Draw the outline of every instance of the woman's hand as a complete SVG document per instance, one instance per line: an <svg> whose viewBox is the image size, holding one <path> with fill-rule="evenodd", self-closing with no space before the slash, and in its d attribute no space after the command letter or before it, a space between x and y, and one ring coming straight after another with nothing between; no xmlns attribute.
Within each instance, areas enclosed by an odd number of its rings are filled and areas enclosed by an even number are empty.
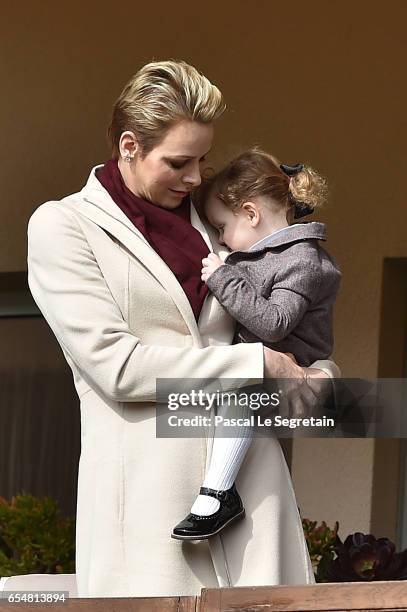
<svg viewBox="0 0 407 612"><path fill-rule="evenodd" d="M306 376L304 369L299 366L292 357L288 354L278 352L266 347L263 347L264 357L264 374L265 378L289 378L305 380Z"/></svg>
<svg viewBox="0 0 407 612"><path fill-rule="evenodd" d="M201 277L202 281L206 282L211 275L216 270L225 263L214 253L209 253L207 257L202 259L202 265L203 265L201 273Z"/></svg>
<svg viewBox="0 0 407 612"><path fill-rule="evenodd" d="M329 378L322 370L301 367L287 355L264 347L264 379L283 379L278 381L281 393L281 399L279 407L279 414L284 417L300 418L314 416L321 416L321 412L331 388ZM267 380L264 381L267 389Z"/></svg>

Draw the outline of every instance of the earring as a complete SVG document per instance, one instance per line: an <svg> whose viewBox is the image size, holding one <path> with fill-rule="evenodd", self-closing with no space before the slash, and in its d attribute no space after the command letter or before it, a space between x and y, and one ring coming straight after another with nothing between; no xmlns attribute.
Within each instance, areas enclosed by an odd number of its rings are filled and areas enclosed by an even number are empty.
<svg viewBox="0 0 407 612"><path fill-rule="evenodd" d="M124 159L125 162L129 163L131 162L133 158L132 156L128 154L128 155L125 156Z"/></svg>

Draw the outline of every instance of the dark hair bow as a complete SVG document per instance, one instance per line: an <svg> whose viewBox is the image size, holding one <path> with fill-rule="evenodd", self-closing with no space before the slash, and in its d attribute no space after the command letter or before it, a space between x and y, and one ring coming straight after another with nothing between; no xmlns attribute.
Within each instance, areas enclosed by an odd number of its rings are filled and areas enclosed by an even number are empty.
<svg viewBox="0 0 407 612"><path fill-rule="evenodd" d="M284 164L280 164L280 168L288 177L294 176L300 172L304 169L304 164L299 163L292 166Z"/></svg>
<svg viewBox="0 0 407 612"><path fill-rule="evenodd" d="M294 210L294 219L298 219L311 214L314 212L314 207L304 202L299 202L295 201L293 202Z"/></svg>
<svg viewBox="0 0 407 612"><path fill-rule="evenodd" d="M309 204L305 202L299 202L291 198L291 202L294 208L294 219L298 219L313 213L314 207ZM291 177L296 175L300 173L304 168L304 164L299 163L292 166L284 164L280 164L280 168L284 174L291 178Z"/></svg>

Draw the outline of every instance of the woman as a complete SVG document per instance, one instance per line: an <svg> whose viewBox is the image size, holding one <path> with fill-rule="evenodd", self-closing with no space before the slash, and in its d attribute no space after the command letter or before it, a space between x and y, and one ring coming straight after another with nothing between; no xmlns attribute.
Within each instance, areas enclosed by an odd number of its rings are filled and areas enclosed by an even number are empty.
<svg viewBox="0 0 407 612"><path fill-rule="evenodd" d="M192 67L182 62L148 63L132 78L115 104L110 132L114 160L93 170L83 190L58 202L46 202L35 211L29 222L29 281L31 292L57 338L74 375L76 388L81 400L82 448L79 470L77 521L77 573L79 597L195 595L204 587L314 582L291 482L278 442L273 439L255 439L239 476L238 488L247 501L247 520L208 542L181 543L170 538L171 528L188 507L203 476L208 451L204 439L160 439L155 436L155 384L157 378L227 378L257 381L265 376L303 377L305 373L286 356L264 348L260 343L231 346L234 323L200 281L201 260L209 251L222 252L213 232L203 224L187 196L200 182L200 164L211 148L214 121L225 110L220 91Z"/></svg>

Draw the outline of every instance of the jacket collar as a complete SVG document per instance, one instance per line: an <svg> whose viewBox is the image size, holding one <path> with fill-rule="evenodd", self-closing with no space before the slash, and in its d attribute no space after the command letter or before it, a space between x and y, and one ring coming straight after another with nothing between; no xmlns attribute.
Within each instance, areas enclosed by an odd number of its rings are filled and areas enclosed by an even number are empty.
<svg viewBox="0 0 407 612"><path fill-rule="evenodd" d="M155 276L157 280L170 295L185 321L191 333L197 344L201 345L199 329L195 317L188 299L177 279L170 269L151 246L141 232L134 226L97 179L95 172L100 165L93 168L86 184L76 196L65 198L62 202L106 231L120 242ZM210 237L195 208L191 202L191 225L200 232L210 251L214 251L221 255L217 243L212 244ZM204 309L208 307L208 296L202 308L201 317Z"/></svg>
<svg viewBox="0 0 407 612"><path fill-rule="evenodd" d="M314 239L326 241L326 228L325 224L318 222L310 222L306 223L295 224L282 229L266 237L257 243L250 250L250 252L256 252L265 249L289 245L290 244L298 241Z"/></svg>

